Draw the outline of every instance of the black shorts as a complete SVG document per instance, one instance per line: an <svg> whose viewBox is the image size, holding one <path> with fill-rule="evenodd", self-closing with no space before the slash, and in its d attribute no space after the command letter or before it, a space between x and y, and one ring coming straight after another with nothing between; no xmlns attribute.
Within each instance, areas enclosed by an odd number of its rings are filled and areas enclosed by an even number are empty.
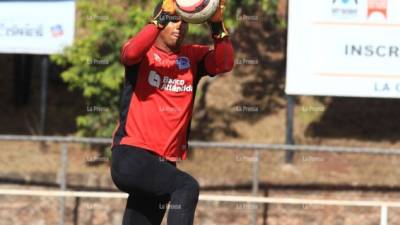
<svg viewBox="0 0 400 225"><path fill-rule="evenodd" d="M176 168L176 164L165 160L154 153L141 148L124 145L117 145L112 148L111 173L113 181L120 190L129 194L129 196L123 220L123 225L160 225L167 209L169 207L168 224L181 225L189 225L193 224L194 214L198 199L199 191L199 185L193 177L186 173ZM167 204L171 201L170 205Z"/></svg>

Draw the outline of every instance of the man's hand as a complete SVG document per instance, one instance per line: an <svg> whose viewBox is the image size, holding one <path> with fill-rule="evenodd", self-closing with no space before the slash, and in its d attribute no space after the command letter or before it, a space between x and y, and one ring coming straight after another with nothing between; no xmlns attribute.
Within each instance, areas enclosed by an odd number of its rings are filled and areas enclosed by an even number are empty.
<svg viewBox="0 0 400 225"><path fill-rule="evenodd" d="M169 22L176 20L175 16L176 10L175 8L176 6L175 0L164 0L161 7L159 11L151 22L152 23L156 25L159 29L163 29L164 27L168 25Z"/></svg>
<svg viewBox="0 0 400 225"><path fill-rule="evenodd" d="M216 12L212 18L209 20L213 23L218 22L222 22L223 20L223 14L225 7L225 0L220 0L219 7L218 7Z"/></svg>
<svg viewBox="0 0 400 225"><path fill-rule="evenodd" d="M213 39L222 39L228 36L229 36L228 32L225 27L223 21L223 13L225 6L225 0L220 0L220 3L218 8L214 16L208 22L211 29Z"/></svg>
<svg viewBox="0 0 400 225"><path fill-rule="evenodd" d="M162 5L162 9L163 11L169 13L167 14L174 15L176 12L176 4L175 0L164 0Z"/></svg>

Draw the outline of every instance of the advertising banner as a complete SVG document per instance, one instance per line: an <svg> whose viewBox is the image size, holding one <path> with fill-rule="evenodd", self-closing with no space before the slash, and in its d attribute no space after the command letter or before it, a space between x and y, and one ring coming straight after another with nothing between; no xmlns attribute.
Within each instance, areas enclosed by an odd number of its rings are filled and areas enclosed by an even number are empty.
<svg viewBox="0 0 400 225"><path fill-rule="evenodd" d="M400 0L289 0L288 52L286 94L297 95L339 96L396 98L400 97Z"/></svg>
<svg viewBox="0 0 400 225"><path fill-rule="evenodd" d="M50 54L62 52L63 48L72 44L74 39L75 17L75 0L26 0L22 1L14 0L0 0L0 53L43 54Z"/></svg>

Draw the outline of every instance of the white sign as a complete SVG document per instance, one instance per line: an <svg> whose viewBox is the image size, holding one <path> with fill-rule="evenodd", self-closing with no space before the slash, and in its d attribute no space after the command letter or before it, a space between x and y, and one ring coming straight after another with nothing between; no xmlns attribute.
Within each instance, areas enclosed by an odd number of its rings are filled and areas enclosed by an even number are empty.
<svg viewBox="0 0 400 225"><path fill-rule="evenodd" d="M294 95L350 96L357 97L375 97L400 98L400 0L290 0L289 7L288 53L287 70L286 93Z"/></svg>
<svg viewBox="0 0 400 225"><path fill-rule="evenodd" d="M16 53L39 54L47 54L60 53L64 47L71 45L74 39L75 11L75 0L70 0L46 1L34 0L16 1L2 0L0 3L0 53Z"/></svg>

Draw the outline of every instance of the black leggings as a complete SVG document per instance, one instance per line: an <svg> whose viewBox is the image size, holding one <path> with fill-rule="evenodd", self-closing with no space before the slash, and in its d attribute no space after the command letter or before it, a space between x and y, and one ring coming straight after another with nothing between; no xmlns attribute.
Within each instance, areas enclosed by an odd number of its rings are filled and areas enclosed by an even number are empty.
<svg viewBox="0 0 400 225"><path fill-rule="evenodd" d="M164 160L146 150L140 148L124 145L119 145L112 148L112 156L111 175L114 183L120 190L129 194L129 196L123 218L123 225L160 225L166 212L167 206L169 209L167 225L192 225L199 194L199 184L193 177L188 174L177 169L174 164Z"/></svg>

